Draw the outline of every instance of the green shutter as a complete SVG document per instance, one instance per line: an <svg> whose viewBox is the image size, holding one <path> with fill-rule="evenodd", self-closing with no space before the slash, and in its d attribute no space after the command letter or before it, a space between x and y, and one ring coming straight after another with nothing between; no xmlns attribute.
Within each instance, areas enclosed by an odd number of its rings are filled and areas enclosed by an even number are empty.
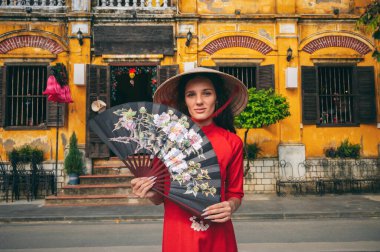
<svg viewBox="0 0 380 252"><path fill-rule="evenodd" d="M258 90L263 89L270 89L270 88L274 90L275 88L275 82L274 69L274 65L268 65L264 66L258 66L257 68L256 83L256 87Z"/></svg>
<svg viewBox="0 0 380 252"><path fill-rule="evenodd" d="M86 89L87 93L86 98L86 121L88 121L92 118L98 114L91 110L91 106L92 102L98 99L102 100L107 104L107 108L111 107L110 106L110 71L108 66L87 65L87 76ZM92 132L87 123L86 134L86 156L93 158L106 158L110 156L109 149L106 144L104 144L96 134Z"/></svg>
<svg viewBox="0 0 380 252"><path fill-rule="evenodd" d="M303 124L307 125L318 124L318 101L317 78L317 74L316 67L303 66L301 67L302 89L302 120Z"/></svg>
<svg viewBox="0 0 380 252"><path fill-rule="evenodd" d="M167 65L165 66L158 66L158 86L160 85L168 79L178 74L179 72L179 66L177 65Z"/></svg>
<svg viewBox="0 0 380 252"><path fill-rule="evenodd" d="M375 90L374 67L370 66L371 67L357 67L357 78L356 87L359 89L355 91L358 94L357 103L359 118L360 123L376 123L376 113Z"/></svg>
<svg viewBox="0 0 380 252"><path fill-rule="evenodd" d="M47 100L47 106L46 123L48 127L56 127L58 122L58 127L62 127L65 125L65 121L67 108L67 104L63 103L58 103L52 102ZM47 71L46 82L50 74L51 67L47 66ZM57 110L58 108L58 112L57 114ZM58 114L58 119L57 117Z"/></svg>
<svg viewBox="0 0 380 252"><path fill-rule="evenodd" d="M0 127L4 127L4 123L5 119L4 117L5 113L5 106L6 94L5 90L6 86L6 80L5 67L0 67Z"/></svg>

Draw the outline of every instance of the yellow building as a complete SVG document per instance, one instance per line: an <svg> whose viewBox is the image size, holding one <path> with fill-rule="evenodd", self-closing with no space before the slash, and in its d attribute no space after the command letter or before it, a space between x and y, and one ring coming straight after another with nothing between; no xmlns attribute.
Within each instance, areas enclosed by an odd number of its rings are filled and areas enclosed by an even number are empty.
<svg viewBox="0 0 380 252"><path fill-rule="evenodd" d="M69 77L69 85L74 102L64 106L60 104L59 133L59 162L63 161L64 149L72 132L76 132L81 147L85 148L88 172L94 159L106 159L110 157L109 150L88 130L86 122L96 114L91 109L91 103L99 99L104 101L108 108L126 102L141 100L149 100L157 85L176 73L197 66L214 67L234 75L244 81L248 87L271 88L289 99L291 116L272 126L251 130L248 141L259 143L263 150L262 158L275 158L290 154L287 150L296 151L296 160L324 156L324 149L330 146L337 146L345 139L361 145L363 157L375 157L379 155L380 129L379 102L379 64L370 56L376 44L371 36L356 28L356 21L371 0L196 0L118 1L60 1L0 1L0 153L4 160L7 151L24 144L31 144L44 148L46 159L54 163L56 136L56 104L48 103L42 92L46 86L48 67L60 62L67 66ZM135 78L130 76L131 68L136 70Z"/></svg>

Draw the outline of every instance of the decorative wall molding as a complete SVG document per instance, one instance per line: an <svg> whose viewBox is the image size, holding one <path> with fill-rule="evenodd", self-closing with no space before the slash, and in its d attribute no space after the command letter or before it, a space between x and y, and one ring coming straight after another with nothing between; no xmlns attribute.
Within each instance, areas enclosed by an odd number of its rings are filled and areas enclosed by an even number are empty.
<svg viewBox="0 0 380 252"><path fill-rule="evenodd" d="M225 36L227 37L222 37L214 40L209 43L205 46L203 50L209 54L213 54L219 50L232 47L240 47L252 49L260 52L265 55L272 51L273 49L268 45L260 40L247 36Z"/></svg>
<svg viewBox="0 0 380 252"><path fill-rule="evenodd" d="M16 36L9 38L6 39L0 42L0 53L3 54L15 49L25 47L35 47L44 49L49 51L53 54L58 54L66 50L57 42L52 39L41 36L27 35L19 35L21 36Z"/></svg>
<svg viewBox="0 0 380 252"><path fill-rule="evenodd" d="M327 36L321 37L311 41L304 46L302 50L306 52L311 54L320 49L326 48L329 47L339 47L350 48L358 52L359 54L364 55L370 52L371 52L371 48L366 44L358 39L352 38L354 37L344 36L334 35L331 35Z"/></svg>

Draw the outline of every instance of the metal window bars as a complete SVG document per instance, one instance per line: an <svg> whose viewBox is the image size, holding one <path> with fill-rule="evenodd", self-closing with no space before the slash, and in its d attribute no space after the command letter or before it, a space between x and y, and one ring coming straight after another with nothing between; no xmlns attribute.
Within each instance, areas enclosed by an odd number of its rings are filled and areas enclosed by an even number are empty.
<svg viewBox="0 0 380 252"><path fill-rule="evenodd" d="M354 123L353 108L353 101L354 97L352 89L352 68L348 67L319 67L318 70L319 102L320 112L320 124L347 124Z"/></svg>
<svg viewBox="0 0 380 252"><path fill-rule="evenodd" d="M42 93L46 86L47 75L46 66L7 66L7 93L8 115L6 123L7 126L40 126L46 122L46 109L47 105L46 97Z"/></svg>

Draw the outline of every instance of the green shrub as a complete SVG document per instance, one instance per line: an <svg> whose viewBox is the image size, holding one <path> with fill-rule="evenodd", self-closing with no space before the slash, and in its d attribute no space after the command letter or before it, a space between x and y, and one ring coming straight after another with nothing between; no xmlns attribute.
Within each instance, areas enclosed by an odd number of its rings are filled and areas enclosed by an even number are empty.
<svg viewBox="0 0 380 252"><path fill-rule="evenodd" d="M360 156L360 152L361 146L358 144L351 144L348 139L345 139L340 145L338 148L332 147L327 148L325 151L325 155L326 157L335 158L337 157L342 158L359 158Z"/></svg>
<svg viewBox="0 0 380 252"><path fill-rule="evenodd" d="M24 145L20 147L12 149L9 153L8 151L8 157L10 162L13 167L17 167L17 164L21 163L25 164L30 163L32 164L33 169L36 168L36 165L42 163L44 159L44 151L36 147L33 147L29 145Z"/></svg>
<svg viewBox="0 0 380 252"><path fill-rule="evenodd" d="M264 126L268 126L277 122L289 116L290 116L289 105L285 97L275 93L272 89L266 90L257 90L254 88L249 88L248 93L249 97L247 106L243 112L235 118L235 125L239 128L243 128L247 129L252 128L259 128Z"/></svg>
<svg viewBox="0 0 380 252"><path fill-rule="evenodd" d="M245 159L248 154L248 158L254 160L252 159L256 159L259 154L260 154L262 150L260 146L256 143L252 143L254 144L247 144L247 154L245 152L244 154Z"/></svg>
<svg viewBox="0 0 380 252"><path fill-rule="evenodd" d="M77 145L77 140L75 132L74 131L71 137L70 136L69 151L64 161L64 168L67 174L75 174L79 175L83 173L83 165L82 154L79 150L78 146Z"/></svg>
<svg viewBox="0 0 380 252"><path fill-rule="evenodd" d="M349 139L345 139L337 149L337 155L341 158L359 158L360 156L360 152L361 146L358 144L352 144L347 140Z"/></svg>

